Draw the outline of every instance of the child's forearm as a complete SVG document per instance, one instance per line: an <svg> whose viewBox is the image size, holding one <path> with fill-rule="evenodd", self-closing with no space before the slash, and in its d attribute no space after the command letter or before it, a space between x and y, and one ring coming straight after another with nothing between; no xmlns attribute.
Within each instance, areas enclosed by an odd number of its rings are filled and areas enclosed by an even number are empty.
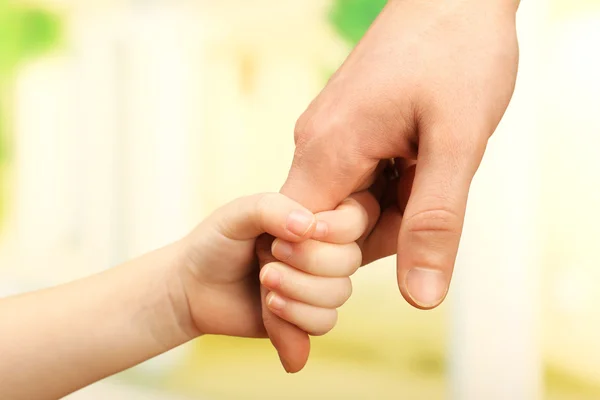
<svg viewBox="0 0 600 400"><path fill-rule="evenodd" d="M178 286L177 274L172 272L177 255L177 245L172 245L98 275L55 288L11 298L0 300L0 399L56 399L103 378L123 370L177 346L198 335L189 321L189 315L176 315L187 308L187 302Z"/></svg>

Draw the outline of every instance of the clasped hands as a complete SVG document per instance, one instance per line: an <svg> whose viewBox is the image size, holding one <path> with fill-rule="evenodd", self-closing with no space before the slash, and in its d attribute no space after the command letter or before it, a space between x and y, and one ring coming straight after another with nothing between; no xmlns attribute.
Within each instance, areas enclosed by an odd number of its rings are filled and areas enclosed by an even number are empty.
<svg viewBox="0 0 600 400"><path fill-rule="evenodd" d="M488 142L504 114L514 91L519 56L515 19L519 0L466 0L436 1L390 0L363 39L298 121L295 131L296 151L288 179L280 192L314 212L332 210L351 195L371 188L374 198L360 193L358 202L366 218L354 222L363 228L357 245L362 252L362 265L397 252L397 275L400 292L411 305L421 309L435 308L443 301L448 291L461 236L470 185L483 157ZM270 275L273 258L293 264L292 258L320 240L323 247L356 238L350 235L338 237L339 232L326 234L317 230L309 241L293 246L290 258L286 259L275 241L271 255L268 240L259 240L258 251L262 272L262 304L264 325L288 373L299 371L306 363L309 352L309 335L310 330L286 316L293 303L278 295L277 280ZM381 182L382 170L390 159L396 159L401 180ZM345 258L321 258L315 266L322 273ZM343 226L352 222L349 218L335 222ZM334 321L334 312L328 312L328 321Z"/></svg>

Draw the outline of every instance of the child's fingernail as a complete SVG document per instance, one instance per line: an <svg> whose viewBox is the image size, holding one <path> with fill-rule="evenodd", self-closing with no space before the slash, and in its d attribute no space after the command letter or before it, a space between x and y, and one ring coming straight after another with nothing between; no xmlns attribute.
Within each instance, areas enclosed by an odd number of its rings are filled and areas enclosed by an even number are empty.
<svg viewBox="0 0 600 400"><path fill-rule="evenodd" d="M322 221L318 221L313 235L313 239L322 239L326 237L328 232L328 226L326 222Z"/></svg>
<svg viewBox="0 0 600 400"><path fill-rule="evenodd" d="M445 296L447 291L447 281L442 271L417 267L410 270L405 277L406 289L409 295L416 304L425 308L431 308L435 307L441 303Z"/></svg>
<svg viewBox="0 0 600 400"><path fill-rule="evenodd" d="M281 261L285 261L289 259L292 255L293 251L293 246L291 243L278 239L276 239L273 243L271 251L272 251L273 256Z"/></svg>
<svg viewBox="0 0 600 400"><path fill-rule="evenodd" d="M263 285L269 288L274 289L278 288L280 286L281 278L281 273L271 266L267 265L262 270L260 274L260 280Z"/></svg>
<svg viewBox="0 0 600 400"><path fill-rule="evenodd" d="M270 309L277 311L282 311L285 307L286 303L284 299L272 291L268 296L267 300L267 304Z"/></svg>
<svg viewBox="0 0 600 400"><path fill-rule="evenodd" d="M315 222L315 218L313 214L307 211L296 210L296 211L291 212L287 219L286 226L287 229L294 234L301 237L305 235L311 228Z"/></svg>

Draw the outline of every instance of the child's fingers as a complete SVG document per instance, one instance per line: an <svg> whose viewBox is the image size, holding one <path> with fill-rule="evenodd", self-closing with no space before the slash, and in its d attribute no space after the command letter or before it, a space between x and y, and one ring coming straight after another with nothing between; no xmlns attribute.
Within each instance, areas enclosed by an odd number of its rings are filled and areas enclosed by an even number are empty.
<svg viewBox="0 0 600 400"><path fill-rule="evenodd" d="M378 203L374 196L368 191L364 191L352 195L341 203L335 210L322 212L316 215L318 221L315 231L312 236L313 239L332 243L350 243L356 241L367 232L371 230L378 219L380 212L380 208Z"/></svg>
<svg viewBox="0 0 600 400"><path fill-rule="evenodd" d="M343 305L349 298L352 292L352 286L350 278L344 277L329 278L311 275L289 266L280 262L275 262L265 265L261 271L260 276L261 283L270 290L274 291L288 298L317 307L332 308L337 308Z"/></svg>
<svg viewBox="0 0 600 400"><path fill-rule="evenodd" d="M281 239L277 239L273 242L271 250L273 255L276 259L303 271L310 274L325 277L347 277L352 275L362 265L362 254L358 245L354 242L347 244L339 244L327 243L314 240L309 240L298 243L287 242Z"/></svg>
<svg viewBox="0 0 600 400"><path fill-rule="evenodd" d="M267 296L267 305L274 314L287 321L295 325L312 336L320 336L326 334L334 328L337 322L337 309L321 308L302 303L285 297L275 292L270 292Z"/></svg>
<svg viewBox="0 0 600 400"><path fill-rule="evenodd" d="M310 339L308 334L295 325L281 318L270 310L267 304L268 289L262 284L260 288L261 293L262 313L265 328L274 347L276 348L285 370L289 373L294 373L300 371L305 365L307 361L310 349ZM270 252L272 241L270 235L263 235L258 238L256 248L259 261L261 267L268 264L276 261Z"/></svg>
<svg viewBox="0 0 600 400"><path fill-rule="evenodd" d="M254 238L264 233L283 238L288 241L295 242L311 237L316 225L316 219L313 213L294 201L279 193L266 193L240 198L230 203L218 211L213 216L221 233L233 240L246 240Z"/></svg>

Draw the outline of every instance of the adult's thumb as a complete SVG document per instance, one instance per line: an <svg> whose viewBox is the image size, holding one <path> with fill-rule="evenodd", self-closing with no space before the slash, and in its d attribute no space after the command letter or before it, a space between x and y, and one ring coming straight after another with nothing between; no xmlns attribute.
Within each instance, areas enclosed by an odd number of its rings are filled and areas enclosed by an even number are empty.
<svg viewBox="0 0 600 400"><path fill-rule="evenodd" d="M481 161L485 148L485 142L466 141L444 130L423 132L420 138L418 160L412 189L401 226L398 241L397 276L400 290L406 300L415 307L423 309L431 309L437 307L446 297L450 284L462 232L468 195L472 179Z"/></svg>

